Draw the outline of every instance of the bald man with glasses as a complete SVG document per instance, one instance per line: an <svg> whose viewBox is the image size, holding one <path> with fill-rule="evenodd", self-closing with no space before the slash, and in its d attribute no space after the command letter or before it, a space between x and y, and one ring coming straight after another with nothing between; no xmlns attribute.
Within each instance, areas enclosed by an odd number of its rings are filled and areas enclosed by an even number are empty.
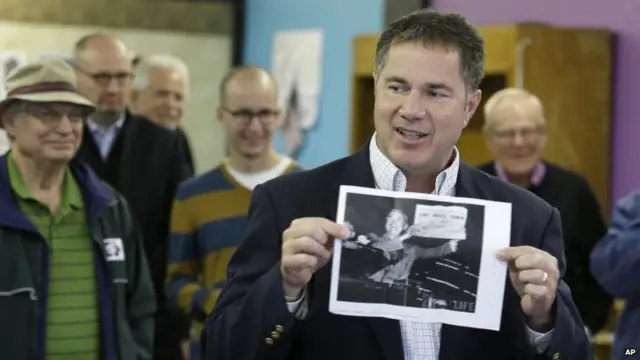
<svg viewBox="0 0 640 360"><path fill-rule="evenodd" d="M200 359L199 338L203 321L212 309L226 278L226 269L230 258L242 240L246 229L249 202L253 188L259 184L288 172L296 171L300 168L289 158L277 153L272 144L272 138L278 124L277 87L271 75L263 69L252 67L239 67L229 72L220 84L221 96L217 116L225 131L228 148L228 157L217 167L181 185L173 209L170 238L167 295L171 302L190 315L193 321L191 360Z"/></svg>

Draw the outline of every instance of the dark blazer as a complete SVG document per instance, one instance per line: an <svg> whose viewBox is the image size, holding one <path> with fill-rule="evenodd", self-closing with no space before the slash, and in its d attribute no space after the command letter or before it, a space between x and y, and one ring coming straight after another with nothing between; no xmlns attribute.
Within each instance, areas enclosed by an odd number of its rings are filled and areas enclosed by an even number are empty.
<svg viewBox="0 0 640 360"><path fill-rule="evenodd" d="M116 138L106 161L103 160L89 128L85 126L83 140L76 158L87 164L105 181L121 193L129 203L134 218L140 227L151 272L159 309L156 325L156 342L176 342L172 339L163 341L163 337L184 337L188 331L188 321L176 310L169 311L165 309L164 283L167 263L166 259L167 243L171 208L179 183L191 175L187 171L188 167L184 165L184 156L180 139L175 132L155 124L145 118L126 113L126 118ZM156 354L158 359L163 354Z"/></svg>
<svg viewBox="0 0 640 360"><path fill-rule="evenodd" d="M231 260L228 270L228 282L207 322L202 337L206 360L250 359L255 360L400 360L404 358L399 322L392 319L339 316L328 312L331 266L327 265L316 273L308 287L309 311L305 320L297 320L290 312L285 301L280 271L281 235L294 219L304 217L323 217L335 220L339 185L375 187L369 160L369 151L367 146L354 155L306 172L283 176L254 189L250 207L247 236ZM593 358L588 339L566 284L561 281L554 310L556 315L555 330L551 343L545 354L539 356L529 341L519 297L507 279L500 332L442 325L440 360L513 360L544 359L584 360ZM561 274L565 267L558 212L530 193L492 177L461 162L456 189L458 196L513 203L512 246L527 245L544 249L558 258Z"/></svg>
<svg viewBox="0 0 640 360"><path fill-rule="evenodd" d="M193 154L190 143L186 134L182 128L178 127L175 131L177 132L183 151L184 158L183 162L186 167L185 171L189 174L193 175L195 172L195 166L193 158Z"/></svg>
<svg viewBox="0 0 640 360"><path fill-rule="evenodd" d="M561 216L567 267L565 280L570 287L577 307L585 324L594 333L602 330L608 321L613 300L596 281L589 271L591 251L602 237L607 233L607 227L594 194L585 178L578 174L545 161L545 175L541 182L528 188L532 192L547 202L558 210ZM496 175L495 163L491 162L481 166L480 169L491 175Z"/></svg>

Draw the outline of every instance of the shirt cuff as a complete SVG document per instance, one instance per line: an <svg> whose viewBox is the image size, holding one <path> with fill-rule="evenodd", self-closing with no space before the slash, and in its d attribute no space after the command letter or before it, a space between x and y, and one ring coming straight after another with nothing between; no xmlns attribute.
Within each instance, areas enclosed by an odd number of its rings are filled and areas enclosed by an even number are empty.
<svg viewBox="0 0 640 360"><path fill-rule="evenodd" d="M293 302L286 302L288 309L294 316L298 320L302 320L306 319L309 311L308 301L308 297L306 295L306 290L303 290L303 292L299 298L299 299Z"/></svg>
<svg viewBox="0 0 640 360"><path fill-rule="evenodd" d="M550 344L554 330L554 328L546 333L540 333L535 331L531 329L527 326L527 330L530 342L536 349L539 354L543 354Z"/></svg>
<svg viewBox="0 0 640 360"><path fill-rule="evenodd" d="M293 302L288 302L286 303L288 308L291 313L295 313L304 299L305 295L305 293L303 293L302 296L299 297L299 299Z"/></svg>

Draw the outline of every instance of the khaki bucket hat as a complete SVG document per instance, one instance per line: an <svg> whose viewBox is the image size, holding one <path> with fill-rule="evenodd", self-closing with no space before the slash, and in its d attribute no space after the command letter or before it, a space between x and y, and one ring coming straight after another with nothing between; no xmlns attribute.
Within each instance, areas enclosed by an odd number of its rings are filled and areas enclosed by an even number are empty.
<svg viewBox="0 0 640 360"><path fill-rule="evenodd" d="M70 103L89 108L92 110L96 108L92 102L78 92L76 84L76 75L72 66L64 60L60 59L47 59L30 63L18 68L11 72L5 80L6 96L0 103L0 116L5 109L7 105L13 101L18 100L33 102L57 102Z"/></svg>

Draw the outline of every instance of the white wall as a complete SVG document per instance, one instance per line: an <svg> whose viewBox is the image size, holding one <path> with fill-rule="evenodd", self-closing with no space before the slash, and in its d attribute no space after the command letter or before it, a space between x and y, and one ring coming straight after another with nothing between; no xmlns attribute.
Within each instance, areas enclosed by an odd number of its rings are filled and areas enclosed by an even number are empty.
<svg viewBox="0 0 640 360"><path fill-rule="evenodd" d="M190 68L191 76L191 85L190 94L187 104L184 126L192 145L198 172L205 171L216 165L224 157L224 142L223 131L215 118L215 110L218 104L218 85L224 75L229 69L232 49L230 36L161 31L111 29L101 29L94 27L23 23L0 21L0 52L20 50L25 52L28 61L32 61L44 54L53 54L70 55L75 41L88 33L98 30L105 30L121 38L131 50L141 55L156 53L168 53L182 58Z"/></svg>

